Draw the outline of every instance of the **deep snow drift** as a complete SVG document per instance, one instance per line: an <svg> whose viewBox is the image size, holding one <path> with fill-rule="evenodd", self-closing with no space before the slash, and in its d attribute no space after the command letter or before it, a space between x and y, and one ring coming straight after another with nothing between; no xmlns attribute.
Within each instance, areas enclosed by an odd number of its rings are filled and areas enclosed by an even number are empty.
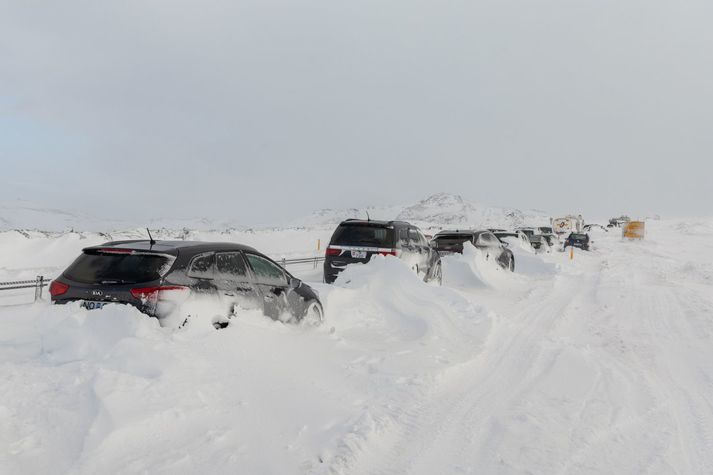
<svg viewBox="0 0 713 475"><path fill-rule="evenodd" d="M452 290L423 283L396 259L391 257L346 270L337 285L320 287L328 323L316 329L274 322L258 314L243 314L224 330L215 331L208 311L181 329L165 328L133 309L111 304L98 311L87 311L76 305L52 307L45 304L5 308L0 312L0 373L3 383L0 390L0 445L8 448L0 460L1 473L73 471L84 473L155 471L175 472L205 470L215 473L291 473L327 467L348 468L364 447L395 423L394 414L401 404L417 400L429 391L443 369L469 359L483 343L491 325L486 311Z"/></svg>
<svg viewBox="0 0 713 475"><path fill-rule="evenodd" d="M275 322L256 314L241 314L226 330L213 330L210 310L181 329L165 327L129 308L110 305L90 312L73 305L52 307L46 303L9 305L0 294L0 473L418 473L564 473L713 473L713 246L713 219L650 221L645 242L623 242L617 232L594 234L596 250L589 252L538 254L516 249L516 274L509 274L484 261L475 249L444 259L444 287L423 283L395 258L380 258L367 265L350 267L332 287L314 282L325 304L326 324L317 328ZM82 240L71 236L46 239L38 244L5 241L2 248L5 273L19 274L27 261L30 275L47 263L59 266L73 258ZM293 231L275 231L265 246L284 251L310 253L318 227L301 240ZM318 282L319 273L306 268L296 273Z"/></svg>

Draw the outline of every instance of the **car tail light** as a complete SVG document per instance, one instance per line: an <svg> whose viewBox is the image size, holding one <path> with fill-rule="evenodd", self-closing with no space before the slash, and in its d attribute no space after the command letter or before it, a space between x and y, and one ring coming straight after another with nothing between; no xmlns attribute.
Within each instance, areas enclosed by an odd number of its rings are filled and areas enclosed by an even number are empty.
<svg viewBox="0 0 713 475"><path fill-rule="evenodd" d="M338 256L340 255L342 251L339 249L328 247L326 250L326 256Z"/></svg>
<svg viewBox="0 0 713 475"><path fill-rule="evenodd" d="M130 290L132 296L136 298L141 300L145 300L150 302L154 302L158 301L162 292L175 290L179 290L184 291L189 290L188 287L177 285L169 285L167 286L146 287L140 288L134 288Z"/></svg>
<svg viewBox="0 0 713 475"><path fill-rule="evenodd" d="M69 289L69 285L63 283L55 280L50 283L49 291L51 296L54 297L65 294Z"/></svg>
<svg viewBox="0 0 713 475"><path fill-rule="evenodd" d="M389 250L383 250L379 251L379 254L382 255L386 256L387 255L398 256L399 254L399 250L397 249L391 249Z"/></svg>

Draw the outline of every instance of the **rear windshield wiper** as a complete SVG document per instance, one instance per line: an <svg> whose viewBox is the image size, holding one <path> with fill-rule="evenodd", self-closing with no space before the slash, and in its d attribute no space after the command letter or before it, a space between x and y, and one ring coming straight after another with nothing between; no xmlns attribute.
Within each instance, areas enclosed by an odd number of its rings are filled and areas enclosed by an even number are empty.
<svg viewBox="0 0 713 475"><path fill-rule="evenodd" d="M136 282L125 281L127 280L120 280L122 279L116 280L103 280L99 282L102 284L132 284Z"/></svg>

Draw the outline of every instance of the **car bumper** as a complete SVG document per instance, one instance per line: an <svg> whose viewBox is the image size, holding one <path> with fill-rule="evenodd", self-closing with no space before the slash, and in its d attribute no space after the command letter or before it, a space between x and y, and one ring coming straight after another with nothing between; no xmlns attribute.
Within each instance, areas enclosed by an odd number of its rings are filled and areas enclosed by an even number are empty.
<svg viewBox="0 0 713 475"><path fill-rule="evenodd" d="M51 298L51 303L58 305L62 305L73 302L89 303L115 304L132 306L148 316L157 317L151 306L143 305L140 303L115 300L94 300L78 298L70 298L66 299L56 298ZM87 308L90 310L94 308Z"/></svg>
<svg viewBox="0 0 713 475"><path fill-rule="evenodd" d="M333 267L327 262L325 262L324 267L324 282L329 284L333 283L336 279L338 275L345 268L339 268Z"/></svg>

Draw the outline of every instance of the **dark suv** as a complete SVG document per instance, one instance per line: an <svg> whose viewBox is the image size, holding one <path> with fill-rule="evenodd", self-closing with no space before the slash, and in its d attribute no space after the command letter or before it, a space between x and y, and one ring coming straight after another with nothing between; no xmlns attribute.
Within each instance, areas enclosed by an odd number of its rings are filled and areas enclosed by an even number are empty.
<svg viewBox="0 0 713 475"><path fill-rule="evenodd" d="M432 250L422 232L415 226L407 222L399 221L383 221L351 219L341 222L334 232L325 253L324 274L324 280L328 283L334 282L339 274L347 265L355 263L367 263L375 255L393 255L403 260L419 275L426 281L436 280L440 284L442 280L440 258L438 254Z"/></svg>
<svg viewBox="0 0 713 475"><path fill-rule="evenodd" d="M569 246L589 251L591 242L588 234L584 233L577 233L573 232L567 237L563 244L563 249Z"/></svg>
<svg viewBox="0 0 713 475"><path fill-rule="evenodd" d="M502 268L514 271L515 265L515 260L512 251L508 249L507 244L499 240L494 233L488 230L479 231L463 230L457 230L455 231L442 231L435 235L432 241L432 244L439 254L444 255L463 252L463 247L465 242L470 242L477 248L484 252L486 259L494 258Z"/></svg>
<svg viewBox="0 0 713 475"><path fill-rule="evenodd" d="M100 308L105 304L114 302L133 305L146 314L160 318L169 315L178 302L192 292L218 296L229 305L227 312L231 314L235 307L258 309L268 316L276 319L288 315L299 321L306 317L321 322L323 318L322 306L316 293L312 288L290 274L269 258L250 247L231 243L213 243L190 241L154 241L138 240L112 242L84 249L82 253L49 287L53 303L80 301L86 309Z"/></svg>

